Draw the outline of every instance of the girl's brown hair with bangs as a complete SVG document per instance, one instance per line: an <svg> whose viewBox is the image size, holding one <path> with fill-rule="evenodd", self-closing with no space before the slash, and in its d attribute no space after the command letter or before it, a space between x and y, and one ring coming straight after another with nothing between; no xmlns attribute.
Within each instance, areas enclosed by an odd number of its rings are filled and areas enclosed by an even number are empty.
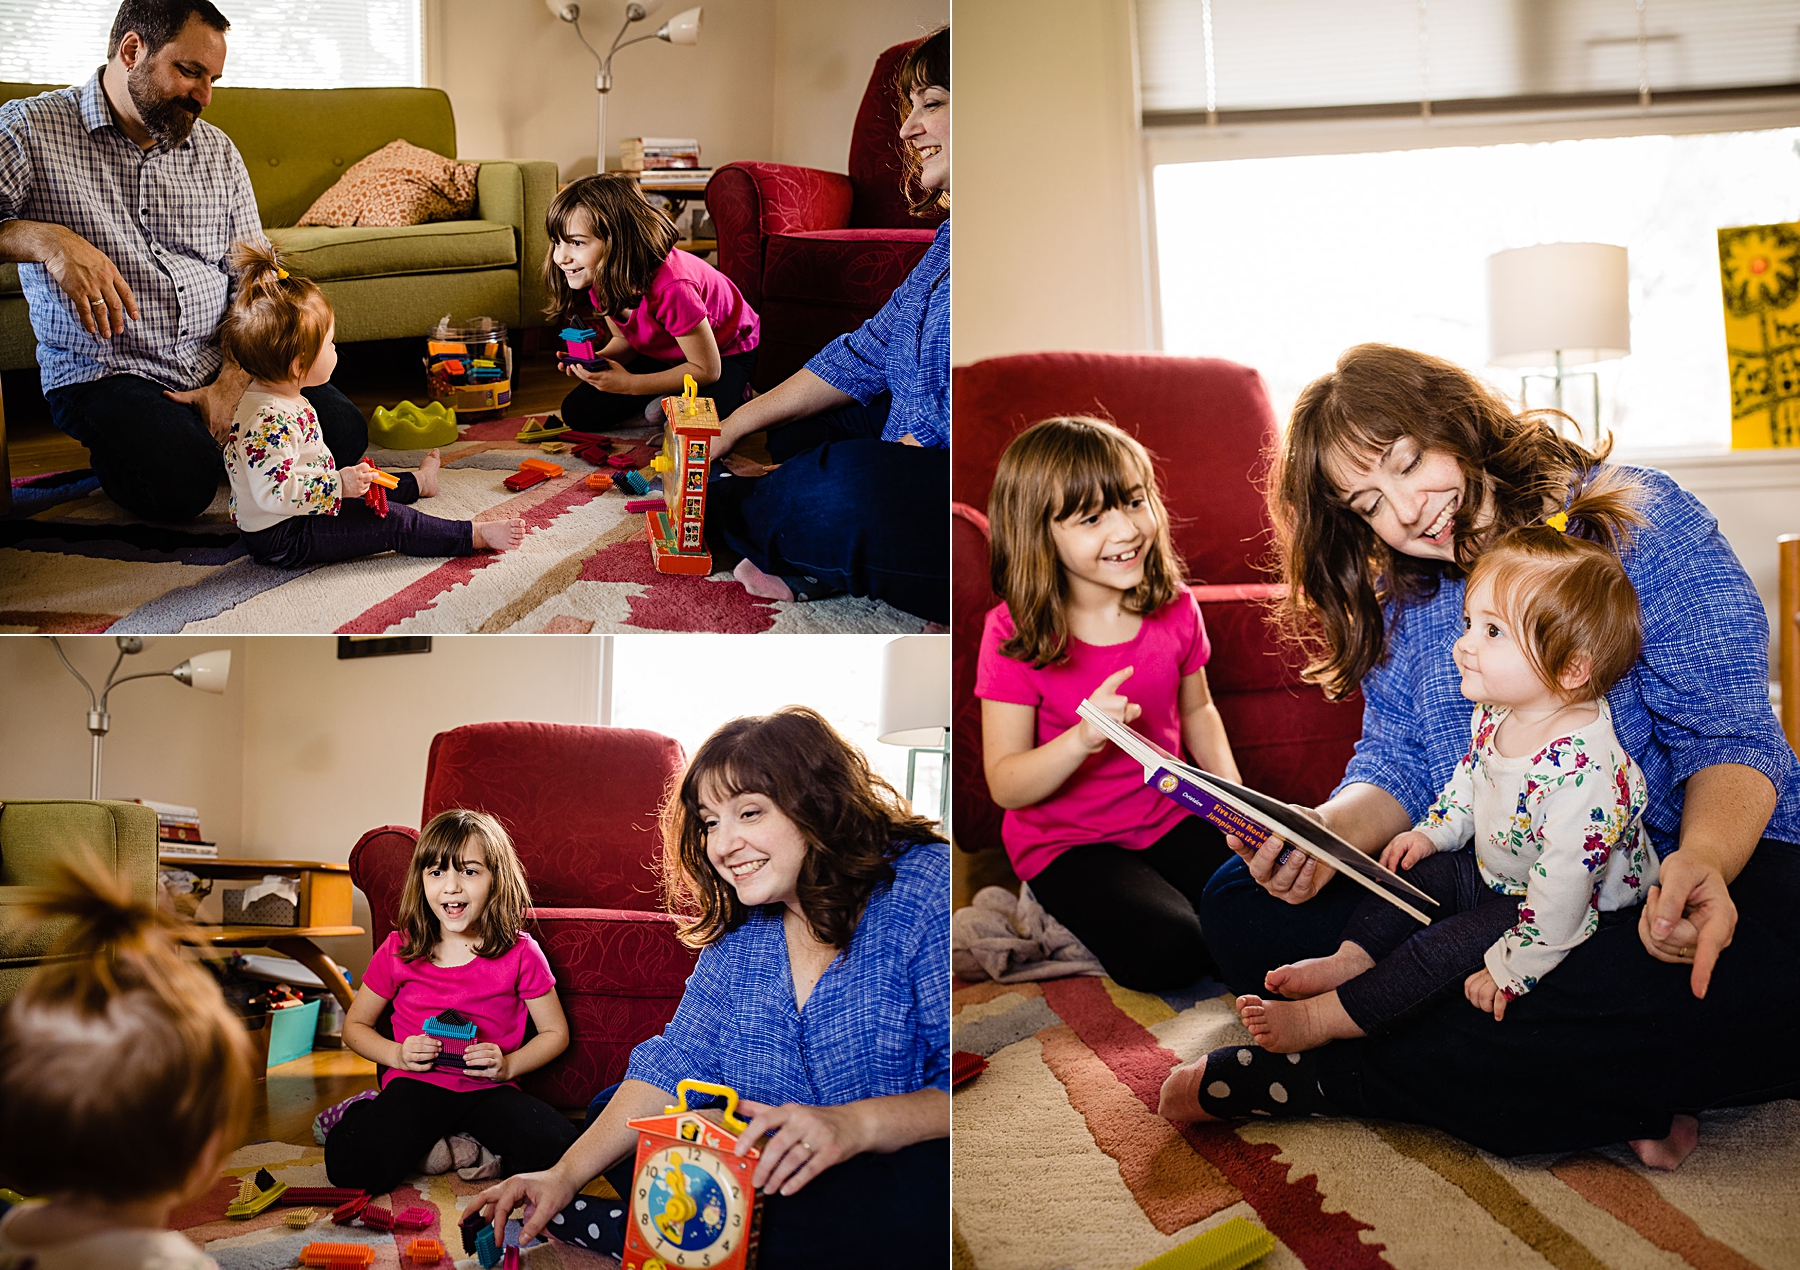
<svg viewBox="0 0 1800 1270"><path fill-rule="evenodd" d="M479 849L493 879L487 901L477 921L478 955L488 959L501 956L513 947L524 924L526 910L531 904L526 878L510 836L497 819L480 811L453 809L435 815L418 836L403 891L396 925L405 933L400 958L408 962L431 957L442 937L440 926L425 897L422 882L426 869L462 868L471 848Z"/></svg>
<svg viewBox="0 0 1800 1270"><path fill-rule="evenodd" d="M244 241L234 246L227 260L237 277L237 288L219 331L223 351L253 378L268 383L285 383L312 368L333 325L333 309L313 281L286 271L275 248Z"/></svg>
<svg viewBox="0 0 1800 1270"><path fill-rule="evenodd" d="M552 246L543 263L542 280L552 299L545 312L556 321L572 324L596 314L619 319L648 293L652 279L676 245L679 235L673 220L647 200L635 180L628 176L608 173L579 178L555 195L546 215L546 230ZM553 256L554 244L582 231L576 216L586 219L588 232L604 242L606 248L593 289L593 299L572 290Z"/></svg>
<svg viewBox="0 0 1800 1270"><path fill-rule="evenodd" d="M1464 369L1439 357L1386 345L1363 344L1344 351L1334 370L1303 389L1271 469L1266 495L1275 532L1274 562L1288 588L1273 610L1277 622L1308 654L1304 675L1336 700L1349 695L1386 653L1386 606L1430 597L1444 576L1461 577L1491 541L1513 529L1540 521L1610 452L1610 440L1591 450L1557 432L1558 411L1515 411L1498 393ZM1455 457L1465 478L1465 491L1454 519L1455 564L1393 552L1343 499L1329 473L1334 458L1377 456L1402 436ZM1475 518L1488 506L1493 518L1477 532Z"/></svg>
<svg viewBox="0 0 1800 1270"><path fill-rule="evenodd" d="M1566 511L1566 529L1542 522L1512 530L1481 554L1469 571L1466 585L1471 589L1484 580L1491 585L1496 610L1506 617L1523 656L1541 682L1567 702L1601 699L1625 674L1639 655L1642 641L1641 613L1636 593L1619 555L1629 544L1634 526L1643 523L1634 508L1638 485L1622 476L1610 474L1590 481L1574 494ZM1589 670L1582 684L1565 689L1563 679L1585 657Z"/></svg>
<svg viewBox="0 0 1800 1270"><path fill-rule="evenodd" d="M894 861L919 842L944 841L930 821L913 813L901 793L872 770L865 756L815 710L791 705L768 715L738 718L721 726L700 746L663 809L664 864L663 885L667 909L684 918L678 934L686 946L702 949L747 921L750 911L706 857L707 831L700 807L705 796L729 798L745 792L765 795L798 827L808 843L796 890L811 933L830 947L847 948L873 890L895 878Z"/></svg>
<svg viewBox="0 0 1800 1270"><path fill-rule="evenodd" d="M135 899L111 871L90 859L59 866L57 881L23 909L29 921L66 927L55 947L62 956L37 968L0 1016L0 1182L29 1194L90 1196L115 1204L181 1192L192 1177L211 1148L221 1161L245 1136L256 1080L246 1027L226 1004L215 978L181 953L180 944L204 942L197 933Z"/></svg>
<svg viewBox="0 0 1800 1270"><path fill-rule="evenodd" d="M1125 596L1124 607L1130 613L1148 616L1178 597L1186 572L1171 543L1168 515L1160 496L1152 457L1142 444L1109 421L1071 415L1043 420L1016 436L1000 457L990 498L990 575L993 591L1006 601L1016 634L999 648L1004 655L1040 668L1065 659L1069 637L1066 610L1068 588L1051 530L1051 523L1124 505L1140 488L1156 519L1157 533L1145 556L1143 580Z"/></svg>
<svg viewBox="0 0 1800 1270"><path fill-rule="evenodd" d="M911 93L930 87L938 87L948 92L950 88L950 64L951 58L950 27L944 26L934 31L909 50L899 66L896 81L899 97L900 118L904 121L913 108ZM924 189L919 183L922 166L919 154L912 145L901 144L905 173L903 190L913 215L923 216L937 210L948 210L950 203L948 191Z"/></svg>

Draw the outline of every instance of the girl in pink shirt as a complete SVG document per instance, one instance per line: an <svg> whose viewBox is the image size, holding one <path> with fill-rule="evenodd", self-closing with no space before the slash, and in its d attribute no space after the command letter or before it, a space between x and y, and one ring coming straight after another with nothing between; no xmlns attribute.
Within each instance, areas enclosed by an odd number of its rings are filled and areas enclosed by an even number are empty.
<svg viewBox="0 0 1800 1270"><path fill-rule="evenodd" d="M1142 767L1075 714L1084 697L1172 753L1186 749L1203 768L1235 781L1240 777L1203 669L1211 651L1197 605L1184 584L1149 455L1137 441L1112 424L1088 418L1051 418L1016 436L1000 459L990 502L992 580L1005 601L987 614L975 692L982 699L985 769L991 795L1006 811L1002 836L1015 869L1044 907L1083 941L1118 983L1145 991L1186 986L1212 967L1196 913L1212 871L1231 857L1224 835L1144 785Z"/></svg>
<svg viewBox="0 0 1800 1270"><path fill-rule="evenodd" d="M521 929L530 900L522 869L508 834L494 818L478 811L451 810L432 818L418 837L395 929L373 957L342 1028L346 1047L382 1066L380 1096L348 1104L325 1141L325 1162L332 1185L386 1193L400 1183L441 1139L464 1133L497 1156L503 1173L539 1170L555 1163L579 1133L554 1107L518 1089L517 1078L546 1064L567 1048L570 1033L549 965L535 941ZM430 1036L424 1026L433 1018L456 1029L474 1025L473 1039ZM375 1029L390 1001L393 1040ZM528 1016L537 1034L524 1041Z"/></svg>
<svg viewBox="0 0 1800 1270"><path fill-rule="evenodd" d="M566 328L599 328L592 363L563 359L564 372L582 381L564 399L561 416L571 427L588 430L642 421L647 408L664 396L681 393L684 376L691 375L724 419L745 399L760 338L760 320L730 279L702 259L675 247L678 235L672 220L648 202L632 177L603 173L574 181L557 195L546 214L550 248L542 274L553 301L548 313Z"/></svg>

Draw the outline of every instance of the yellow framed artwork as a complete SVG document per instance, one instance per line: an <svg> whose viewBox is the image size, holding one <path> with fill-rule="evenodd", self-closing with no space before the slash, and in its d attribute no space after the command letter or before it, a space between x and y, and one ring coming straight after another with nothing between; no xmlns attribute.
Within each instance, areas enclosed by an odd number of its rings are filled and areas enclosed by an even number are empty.
<svg viewBox="0 0 1800 1270"><path fill-rule="evenodd" d="M1800 222L1719 229L1718 238L1732 404L1732 449L1800 447Z"/></svg>

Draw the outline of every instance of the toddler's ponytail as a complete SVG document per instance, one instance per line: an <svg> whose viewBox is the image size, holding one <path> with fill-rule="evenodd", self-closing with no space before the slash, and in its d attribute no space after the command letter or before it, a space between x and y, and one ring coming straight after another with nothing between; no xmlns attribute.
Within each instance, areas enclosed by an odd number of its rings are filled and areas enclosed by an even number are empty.
<svg viewBox="0 0 1800 1270"><path fill-rule="evenodd" d="M274 246L244 239L233 246L227 260L237 280L235 293L219 332L225 353L254 378L271 384L290 380L297 365L303 374L317 360L334 323L331 307L314 282L287 270Z"/></svg>

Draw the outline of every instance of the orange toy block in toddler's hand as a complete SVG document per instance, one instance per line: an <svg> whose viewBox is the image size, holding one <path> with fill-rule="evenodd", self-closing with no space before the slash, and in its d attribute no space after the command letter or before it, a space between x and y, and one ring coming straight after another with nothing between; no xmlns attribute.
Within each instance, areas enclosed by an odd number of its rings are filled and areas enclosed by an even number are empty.
<svg viewBox="0 0 1800 1270"><path fill-rule="evenodd" d="M372 468L369 480L374 484L389 489L394 489L398 487L398 478L378 468Z"/></svg>

